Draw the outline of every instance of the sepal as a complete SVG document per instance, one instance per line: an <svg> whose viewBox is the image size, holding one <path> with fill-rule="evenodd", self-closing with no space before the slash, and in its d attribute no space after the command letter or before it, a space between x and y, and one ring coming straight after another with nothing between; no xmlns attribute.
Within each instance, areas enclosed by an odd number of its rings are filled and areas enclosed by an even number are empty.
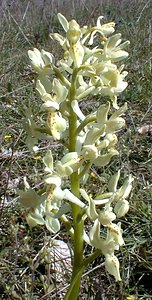
<svg viewBox="0 0 152 300"><path fill-rule="evenodd" d="M58 13L57 16L59 20L59 21L63 28L65 32L67 32L69 28L69 23L65 17L60 13Z"/></svg>
<svg viewBox="0 0 152 300"><path fill-rule="evenodd" d="M20 197L20 201L21 205L25 207L26 208L35 208L39 206L41 202L40 196L36 193L36 191L30 188L29 189L25 191L19 190L17 190L18 193Z"/></svg>
<svg viewBox="0 0 152 300"><path fill-rule="evenodd" d="M118 201L115 206L114 208L114 212L116 213L117 218L121 218L126 215L126 214L129 210L129 202L127 200L123 199L119 201Z"/></svg>
<svg viewBox="0 0 152 300"><path fill-rule="evenodd" d="M49 149L43 158L43 162L45 166L45 172L49 172L51 175L53 171L53 160L52 151L50 150Z"/></svg>
<svg viewBox="0 0 152 300"><path fill-rule="evenodd" d="M118 197L121 198L125 199L128 198L129 195L131 191L132 187L132 183L134 179L132 176L133 175L129 175L127 179L125 181L123 185L118 191Z"/></svg>
<svg viewBox="0 0 152 300"><path fill-rule="evenodd" d="M43 50L41 52L36 48L32 49L34 50L28 50L28 55L31 61L32 65L35 70L36 71L40 74L47 75L51 73L51 69L50 65L54 63L54 58L52 54Z"/></svg>
<svg viewBox="0 0 152 300"><path fill-rule="evenodd" d="M108 163L109 165L109 163L113 156L118 155L119 155L119 152L115 149L113 149L111 148L108 153L103 155L99 156L98 157L94 162L95 166L106 166Z"/></svg>
<svg viewBox="0 0 152 300"><path fill-rule="evenodd" d="M108 186L109 192L111 192L115 193L117 190L117 186L120 176L120 170L118 170L118 172L111 176L111 177L109 181Z"/></svg>

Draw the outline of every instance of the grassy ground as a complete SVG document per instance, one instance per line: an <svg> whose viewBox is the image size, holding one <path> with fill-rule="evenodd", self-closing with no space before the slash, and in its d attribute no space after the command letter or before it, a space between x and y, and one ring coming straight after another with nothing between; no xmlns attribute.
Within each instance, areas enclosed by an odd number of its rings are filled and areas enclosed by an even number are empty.
<svg viewBox="0 0 152 300"><path fill-rule="evenodd" d="M1 17L0 32L1 44L0 77L1 81L0 90L0 108L2 113L0 117L1 136L0 141L1 149L0 158L1 164L0 169L1 191L0 232L1 236L0 241L0 299L21 299L25 300L44 299L62 299L64 291L68 282L69 274L64 267L65 283L60 279L50 264L46 253L49 249L49 233L43 228L29 229L25 221L24 212L19 206L18 199L15 192L16 187L22 186L23 177L26 175L32 186L38 187L41 183L42 178L41 169L41 157L47 145L42 143L40 156L32 158L25 145L25 135L22 128L22 119L26 106L31 105L37 114L40 105L33 89L32 80L32 74L27 56L27 50L33 46L42 47L60 56L59 50L49 39L49 32L60 30L55 14L58 9L52 0L49 7L47 1L42 1L42 7L34 6L34 1L25 1L21 4L19 0L12 5L1 6ZM152 80L151 70L152 48L152 26L151 22L152 6L150 1L109 0L103 1L102 5L97 2L78 2L72 1L72 6L66 7L70 4L62 5L60 11L64 13L68 19L74 16L81 24L88 23L95 23L96 17L103 14L108 21L115 20L117 32L121 32L124 39L129 39L131 43L129 51L130 57L125 64L129 72L128 78L129 86L120 98L120 102L128 101L128 110L126 120L127 126L123 132L119 146L120 150L120 158L118 163L125 174L132 173L135 178L134 186L130 199L130 212L122 221L122 225L126 244L119 256L121 264L122 281L121 285L116 284L113 279L106 274L102 262L102 258L96 260L83 277L80 295L80 299L100 300L126 300L128 295L133 295L128 300L139 299L152 300L151 284L152 276L151 232L152 160L152 152L151 148L152 134L150 127L143 127L151 124L152 92L151 84ZM63 227L62 233L56 237L67 241L67 236ZM91 188L95 188L99 183L98 179L92 179ZM57 146L54 152L59 155Z"/></svg>

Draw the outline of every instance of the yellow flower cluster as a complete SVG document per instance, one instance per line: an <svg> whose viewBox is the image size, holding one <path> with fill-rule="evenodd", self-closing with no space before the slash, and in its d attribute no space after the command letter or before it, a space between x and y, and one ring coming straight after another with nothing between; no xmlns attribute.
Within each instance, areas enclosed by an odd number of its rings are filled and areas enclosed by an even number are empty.
<svg viewBox="0 0 152 300"><path fill-rule="evenodd" d="M93 199L89 197L83 187L89 176L89 168L92 164L99 167L105 167L111 161L112 157L120 154L115 147L117 143L117 132L126 125L122 116L127 108L126 104L119 108L117 102L117 97L127 86L125 79L127 72L123 70L124 66L119 62L128 57L128 53L123 49L130 43L127 41L121 44L121 34L114 34L115 23L101 24L102 16L98 17L96 26L92 27L85 26L81 28L75 20L68 22L64 16L59 13L58 18L65 32L64 36L54 33L51 37L58 41L64 52L63 58L56 63L53 55L47 51L35 49L27 51L32 65L37 74L35 86L42 100L42 110L47 113L45 128L39 127L34 123L32 112L28 109L24 127L28 133L27 142L30 149L37 150L36 143L42 137L62 141L66 148L65 153L61 159L54 163L51 150L48 150L43 160L46 174L44 180L47 190L39 194L32 190L26 182L24 191L19 191L21 202L27 209L27 221L30 226L41 225L45 224L51 232L57 232L60 228L59 218L64 214L70 211L69 203L73 203L83 209L83 218L89 218L92 223L92 227L88 233L84 232L84 240L91 246L101 250L105 258L105 266L108 272L114 276L117 282L121 280L119 272L119 262L114 253L123 243L121 223L116 224L112 222L124 216L129 211L129 204L127 200L131 190L133 178L129 176L121 187L117 187L120 171L113 175L109 181L108 192L100 195ZM113 106L112 113L110 102L100 105L96 111L86 116L81 109L80 102L89 96L104 95L109 96ZM63 189L62 184L65 178L70 176L76 171L82 187L80 190L80 199L73 194L69 189ZM71 113L76 119L76 129L73 131L75 135L72 150L69 145L69 132L72 125ZM103 227L107 235L103 237L100 232Z"/></svg>

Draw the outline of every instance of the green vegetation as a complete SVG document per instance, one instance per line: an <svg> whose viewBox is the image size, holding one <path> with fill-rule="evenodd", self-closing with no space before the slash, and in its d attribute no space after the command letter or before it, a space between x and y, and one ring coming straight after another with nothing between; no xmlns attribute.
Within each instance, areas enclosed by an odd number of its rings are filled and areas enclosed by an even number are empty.
<svg viewBox="0 0 152 300"><path fill-rule="evenodd" d="M61 57L61 53L54 42L49 37L49 32L57 32L61 30L56 17L57 10L64 14L68 19L75 18L81 24L94 24L98 16L103 14L107 21L115 21L117 25L117 32L121 32L125 40L129 39L131 44L128 50L130 54L125 67L129 73L127 79L129 85L127 89L118 99L122 103L127 100L128 106L126 125L119 146L120 153L119 166L124 174L132 173L135 178L130 200L130 213L122 221L123 235L126 244L119 256L121 267L122 280L121 284L115 283L112 277L105 274L102 257L97 259L86 272L83 277L79 299L125 300L142 299L148 300L152 299L151 287L150 283L152 276L151 228L152 164L152 152L151 148L152 132L151 116L152 100L151 50L152 46L152 26L151 22L152 6L150 1L131 1L127 0L103 1L102 5L95 1L92 9L91 1L84 5L84 1L80 2L82 8L78 6L56 8L48 6L47 1L43 1L43 7L34 6L34 1L24 1L22 6L19 0L14 5L1 7L1 17L0 32L1 44L0 77L1 81L0 92L0 106L2 114L0 120L1 135L0 142L1 150L0 157L1 163L0 220L0 299L21 299L25 300L44 299L62 299L69 282L69 270L67 265L62 261L58 274L54 264L55 256L53 251L50 264L49 254L54 248L49 243L49 234L44 227L37 227L31 230L25 222L24 211L20 208L16 191L16 187L22 187L23 177L27 176L28 182L37 189L42 183L42 163L41 158L49 145L43 142L39 154L32 157L25 145L26 136L23 130L22 121L26 107L31 106L36 114L40 108L39 98L34 91L32 81L35 75L29 64L27 50L33 47L43 48L54 53L56 57ZM99 169L98 174L92 174L89 183L90 194L96 192L96 186L104 185L106 179ZM99 99L90 98L88 104L82 103L85 110L90 111ZM67 236L63 225L61 234L54 237L62 240L67 242ZM52 146L56 157L60 158L57 144ZM117 166L112 162L108 171L113 173Z"/></svg>

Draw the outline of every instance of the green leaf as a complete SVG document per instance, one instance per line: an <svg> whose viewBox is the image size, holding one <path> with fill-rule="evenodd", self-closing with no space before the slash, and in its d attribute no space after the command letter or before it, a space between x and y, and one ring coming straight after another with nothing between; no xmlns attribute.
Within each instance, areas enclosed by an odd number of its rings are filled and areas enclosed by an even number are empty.
<svg viewBox="0 0 152 300"><path fill-rule="evenodd" d="M72 281L69 289L68 290L68 291L65 297L65 300L69 300L73 299L73 296L75 300L77 296L78 297L78 295L76 295L74 291L76 289L74 289L77 284L77 280L79 282L80 279L85 269L85 268L83 265L80 270L77 272Z"/></svg>

